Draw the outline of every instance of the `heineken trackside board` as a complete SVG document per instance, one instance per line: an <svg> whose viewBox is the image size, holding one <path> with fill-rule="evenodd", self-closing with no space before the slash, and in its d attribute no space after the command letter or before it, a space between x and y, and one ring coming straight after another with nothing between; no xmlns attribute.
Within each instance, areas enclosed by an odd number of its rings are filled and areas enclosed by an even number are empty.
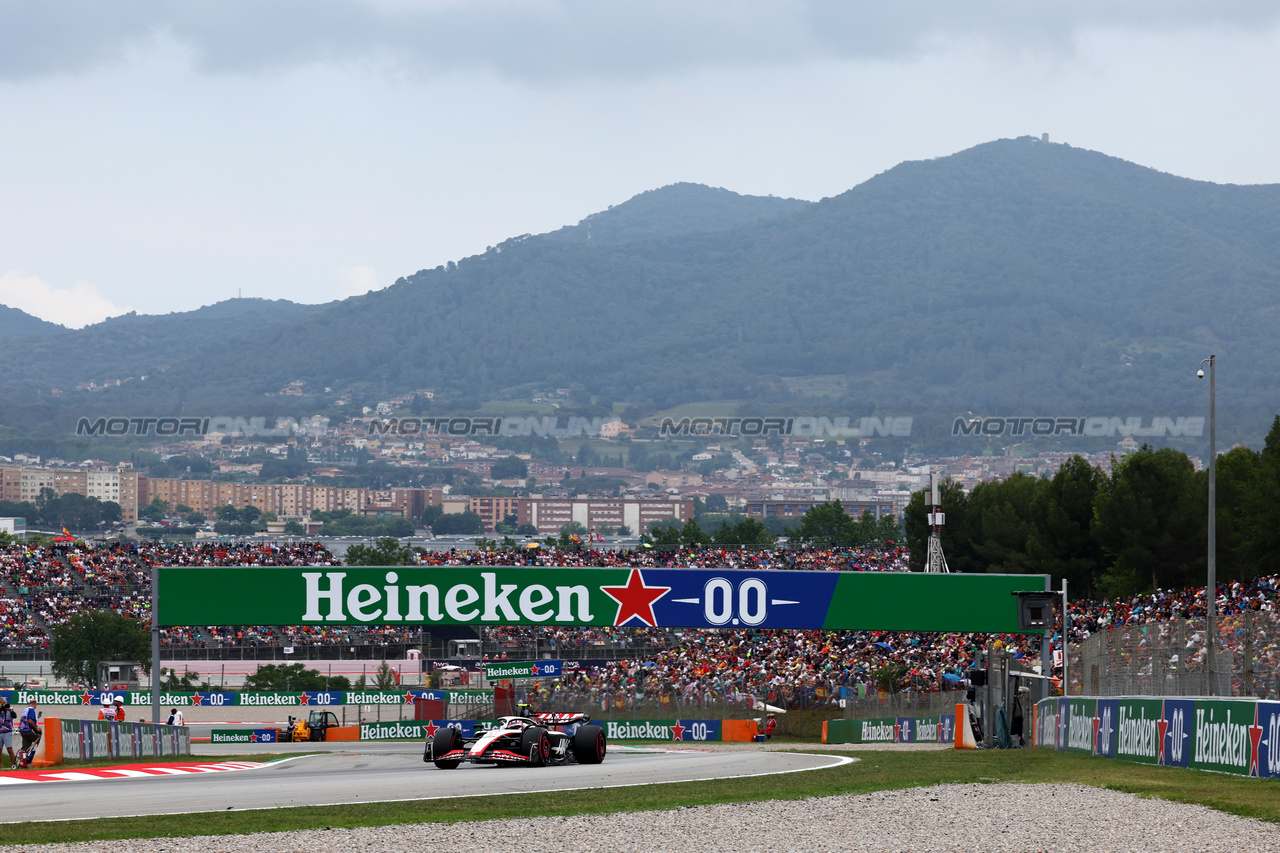
<svg viewBox="0 0 1280 853"><path fill-rule="evenodd" d="M1280 703L1247 699L1166 698L1154 697L1095 698L1073 697L1044 700L1037 704L1038 729L1037 744L1071 752L1162 765L1264 777L1280 777Z"/></svg>
<svg viewBox="0 0 1280 853"><path fill-rule="evenodd" d="M414 625L459 624L731 628L836 629L1018 633L1016 591L1044 591L1044 575L956 574L629 568L428 567L350 568L253 567L160 567L157 608L160 625Z"/></svg>
<svg viewBox="0 0 1280 853"><path fill-rule="evenodd" d="M441 701L454 706L471 706L492 704L492 693L479 690L438 690L408 688L394 691L352 690L267 692L219 691L160 692L160 705L189 707L276 706L412 705L415 699L429 699ZM150 692L140 690L120 691L24 690L0 691L0 696L17 706L34 699L42 706L110 706L118 697L127 706L148 706L152 704Z"/></svg>

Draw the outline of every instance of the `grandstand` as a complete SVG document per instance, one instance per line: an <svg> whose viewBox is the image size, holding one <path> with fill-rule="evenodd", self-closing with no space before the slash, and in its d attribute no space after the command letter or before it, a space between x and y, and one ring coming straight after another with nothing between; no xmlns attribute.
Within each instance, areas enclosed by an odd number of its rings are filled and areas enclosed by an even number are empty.
<svg viewBox="0 0 1280 853"><path fill-rule="evenodd" d="M482 629L482 651L492 657L527 660L537 654L602 663L539 686L539 699L549 705L584 703L594 707L628 708L653 701L657 706L765 701L790 707L808 707L846 697L863 697L883 691L905 694L947 693L965 685L965 675L987 648L1000 648L1033 664L1039 662L1039 644L1025 637L901 632L569 628L553 626L507 626ZM47 660L51 629L82 608L110 609L149 621L151 565L338 566L342 562L320 544L220 543L195 545L121 544L59 548L18 543L0 547L0 660ZM469 636L474 629L389 626L193 626L163 630L161 655L167 660L283 660L285 647L294 648L288 660L405 658L408 649L421 649L425 658L442 658L450 630ZM743 550L687 547L671 551L442 551L417 554L420 565L720 567L760 570L902 571L908 560L902 548ZM1191 589L1115 599L1073 601L1068 635L1074 647L1101 630L1204 618L1204 589ZM1218 610L1228 626L1233 615L1273 611L1278 578L1266 576L1250 584L1228 583L1219 587ZM1226 652L1235 644L1257 643L1253 636L1227 631L1222 638ZM1185 667L1198 667L1204 651L1198 645L1183 656ZM1248 683L1272 693L1275 678L1256 678ZM1269 653L1259 659L1268 664L1276 655Z"/></svg>

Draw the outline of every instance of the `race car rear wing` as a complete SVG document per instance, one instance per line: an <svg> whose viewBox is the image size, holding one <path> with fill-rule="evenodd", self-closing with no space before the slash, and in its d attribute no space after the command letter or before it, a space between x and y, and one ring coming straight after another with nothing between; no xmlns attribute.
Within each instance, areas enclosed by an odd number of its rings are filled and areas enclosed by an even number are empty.
<svg viewBox="0 0 1280 853"><path fill-rule="evenodd" d="M575 723L589 723L591 719L589 715L584 713L539 713L535 715L538 722L549 725L567 725Z"/></svg>

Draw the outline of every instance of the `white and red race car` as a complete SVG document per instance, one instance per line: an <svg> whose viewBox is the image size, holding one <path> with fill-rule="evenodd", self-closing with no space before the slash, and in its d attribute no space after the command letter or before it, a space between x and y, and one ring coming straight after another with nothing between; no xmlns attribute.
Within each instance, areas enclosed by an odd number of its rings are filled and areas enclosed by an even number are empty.
<svg viewBox="0 0 1280 853"><path fill-rule="evenodd" d="M603 761L607 747L603 728L590 724L590 715L581 713L502 716L495 727L466 739L458 729L442 728L426 741L424 761L432 762L440 769L455 769L463 762L476 764L548 766L573 763L584 764L598 764Z"/></svg>

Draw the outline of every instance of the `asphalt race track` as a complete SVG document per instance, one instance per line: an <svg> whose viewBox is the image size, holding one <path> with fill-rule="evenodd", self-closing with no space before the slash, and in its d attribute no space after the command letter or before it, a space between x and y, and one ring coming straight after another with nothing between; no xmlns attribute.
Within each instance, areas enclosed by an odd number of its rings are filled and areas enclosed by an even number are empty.
<svg viewBox="0 0 1280 853"><path fill-rule="evenodd" d="M686 781L820 769L848 762L848 758L775 752L718 752L611 749L603 764L591 766L572 765L546 768L466 766L446 772L422 761L422 745L403 743L353 743L350 750L326 755L304 750L299 757L250 770L183 776L41 783L5 786L3 799L11 820L57 820L423 799ZM231 756L239 750L221 745L199 751Z"/></svg>

